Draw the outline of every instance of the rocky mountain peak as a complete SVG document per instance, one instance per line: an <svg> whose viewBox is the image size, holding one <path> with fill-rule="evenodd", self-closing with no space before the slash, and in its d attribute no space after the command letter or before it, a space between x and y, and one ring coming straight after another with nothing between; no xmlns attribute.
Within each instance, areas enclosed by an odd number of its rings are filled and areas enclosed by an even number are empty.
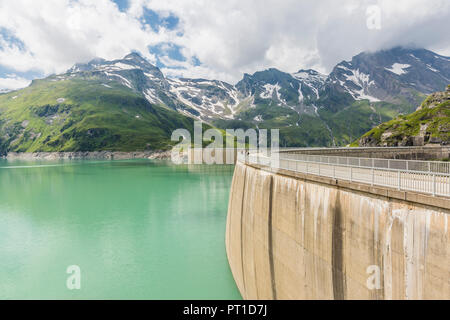
<svg viewBox="0 0 450 320"><path fill-rule="evenodd" d="M399 104L401 99L407 99L412 105L418 102L412 92L415 91L427 94L437 91L443 90L450 81L450 59L424 49L416 49L397 47L392 49L373 52L365 52L353 57L351 61L344 61L338 64L330 75L330 81L339 87L340 91L347 92L356 100L363 100L367 99L372 102L383 101Z"/></svg>
<svg viewBox="0 0 450 320"><path fill-rule="evenodd" d="M298 75L300 77L308 77L312 76L314 77L318 76L319 77L325 78L328 76L323 74L315 70L311 69L301 69L297 72L293 74L296 75Z"/></svg>
<svg viewBox="0 0 450 320"><path fill-rule="evenodd" d="M450 86L449 84L444 92L437 92L430 95L417 109L417 111L428 108L428 109L433 108L444 103L448 103L450 100Z"/></svg>
<svg viewBox="0 0 450 320"><path fill-rule="evenodd" d="M128 54L122 59L127 60L131 60L142 61L146 61L142 56L142 55L137 52L132 52Z"/></svg>
<svg viewBox="0 0 450 320"><path fill-rule="evenodd" d="M138 53L136 52L132 52L124 57L123 59L117 60L118 61L125 64L132 65L138 68L142 69L146 71L160 71L158 70L160 69L153 65L146 59Z"/></svg>

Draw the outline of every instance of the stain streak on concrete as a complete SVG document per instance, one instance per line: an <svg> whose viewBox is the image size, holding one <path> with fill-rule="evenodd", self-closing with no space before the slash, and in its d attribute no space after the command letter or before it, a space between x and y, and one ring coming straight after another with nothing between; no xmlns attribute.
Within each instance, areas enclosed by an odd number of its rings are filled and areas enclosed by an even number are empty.
<svg viewBox="0 0 450 320"><path fill-rule="evenodd" d="M332 270L333 288L334 300L345 300L345 289L344 266L344 252L343 248L344 244L342 233L343 227L343 216L339 198L338 196L336 199L336 205L334 210L334 214L332 230Z"/></svg>
<svg viewBox="0 0 450 320"><path fill-rule="evenodd" d="M272 299L276 300L277 298L276 288L275 273L274 267L273 246L273 182L273 177L270 177L269 198L269 203L268 226L268 245L269 255L270 271L272 290Z"/></svg>

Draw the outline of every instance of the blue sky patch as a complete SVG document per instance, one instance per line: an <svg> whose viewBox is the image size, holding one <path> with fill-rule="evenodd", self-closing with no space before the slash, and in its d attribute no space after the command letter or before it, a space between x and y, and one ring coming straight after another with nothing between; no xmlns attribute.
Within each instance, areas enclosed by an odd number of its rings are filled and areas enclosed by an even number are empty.
<svg viewBox="0 0 450 320"><path fill-rule="evenodd" d="M157 57L157 64L156 66L160 68L165 67L172 67L166 65L161 61L160 57L166 56L172 59L177 61L184 62L187 60L183 55L181 52L182 47L179 46L172 43L164 43L158 45L149 47L149 52L153 54Z"/></svg>
<svg viewBox="0 0 450 320"><path fill-rule="evenodd" d="M43 77L43 73L33 71L21 72L15 70L4 65L0 65L0 78L4 78L15 77L15 76L31 80L38 78ZM26 49L24 44L21 40L14 36L14 34L8 30L4 28L0 28L0 38L2 38L10 45L18 47L21 51L25 51ZM0 44L0 50L2 47Z"/></svg>
<svg viewBox="0 0 450 320"><path fill-rule="evenodd" d="M0 28L0 38L2 38L9 44L17 46L21 51L25 50L25 46L23 42L21 40L14 36L14 35L12 32L5 28ZM0 49L2 48L0 44Z"/></svg>
<svg viewBox="0 0 450 320"><path fill-rule="evenodd" d="M179 22L179 18L171 14L169 16L165 17L164 17L160 15L156 12L152 10L145 8L144 9L144 13L142 19L142 23L150 25L153 30L157 32L158 32L161 27L163 27L170 30L173 30L178 26Z"/></svg>
<svg viewBox="0 0 450 320"><path fill-rule="evenodd" d="M128 0L113 0L117 5L120 11L124 12L128 9L129 5Z"/></svg>
<svg viewBox="0 0 450 320"><path fill-rule="evenodd" d="M34 71L20 72L10 68L0 65L0 78L6 78L17 77L24 78L30 80L42 78L44 77L44 73Z"/></svg>

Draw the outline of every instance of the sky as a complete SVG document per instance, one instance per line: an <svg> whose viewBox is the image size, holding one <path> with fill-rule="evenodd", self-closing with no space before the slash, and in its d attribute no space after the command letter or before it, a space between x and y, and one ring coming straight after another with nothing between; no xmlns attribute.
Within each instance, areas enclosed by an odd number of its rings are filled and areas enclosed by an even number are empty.
<svg viewBox="0 0 450 320"><path fill-rule="evenodd" d="M133 51L139 52L153 64L161 68L166 76L214 79L226 81L233 84L240 80L244 73L252 73L272 67L288 72L311 68L328 74L336 64L363 51L374 51L399 46L422 47L450 57L450 37L447 30L450 19L450 1L444 0L212 0L0 0L0 89L15 89L27 86L33 79L63 72L76 63L86 62L95 57L110 59L120 58Z"/></svg>

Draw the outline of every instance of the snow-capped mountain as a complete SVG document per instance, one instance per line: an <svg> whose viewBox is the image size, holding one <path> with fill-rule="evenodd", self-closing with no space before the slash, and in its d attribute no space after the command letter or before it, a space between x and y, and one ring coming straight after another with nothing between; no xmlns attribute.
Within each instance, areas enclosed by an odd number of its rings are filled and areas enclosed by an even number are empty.
<svg viewBox="0 0 450 320"><path fill-rule="evenodd" d="M216 80L194 79L167 79L161 70L136 53L132 53L121 59L110 61L97 58L85 64L77 64L65 73L49 77L48 81L61 81L69 79L91 80L95 79L103 88L112 88L117 84L144 97L149 103L171 109L191 118L200 119L216 126L223 127L238 125L245 128L252 127L279 128L286 145L333 145L349 143L373 127L399 114L410 113L429 93L443 90L450 81L450 58L438 55L425 49L394 48L394 49L370 53L362 53L354 57L349 61L343 61L336 66L328 76L311 69L288 73L273 68L246 75L235 85Z"/></svg>
<svg viewBox="0 0 450 320"><path fill-rule="evenodd" d="M146 97L149 102L156 104L167 104L171 107L175 107L167 101L167 94L170 90L170 85L160 69L151 64L137 53L131 53L122 59L109 61L99 58L93 60L86 64L77 64L66 72L66 76L73 77L88 77L95 76L106 81L114 81L118 82L132 90L140 92ZM106 82L104 85L109 86Z"/></svg>
<svg viewBox="0 0 450 320"><path fill-rule="evenodd" d="M177 99L197 112L197 116L201 117L202 119L209 120L217 118L232 119L236 113L242 97L239 91L233 86L225 82L215 80L213 81L202 79L169 79L170 88L170 92L175 99Z"/></svg>
<svg viewBox="0 0 450 320"><path fill-rule="evenodd" d="M237 83L236 88L246 97L250 96L254 98L254 104L271 104L283 107L293 107L299 104L299 81L289 74L273 68L263 71L254 73L253 75L245 74L243 80Z"/></svg>
<svg viewBox="0 0 450 320"><path fill-rule="evenodd" d="M118 82L134 91L140 92L150 103L162 105L180 112L185 115L207 121L213 119L232 119L242 98L235 87L225 82L200 79L167 79L158 67L153 65L136 53L131 53L122 59L111 61L97 58L86 64L77 64L67 71L66 75L56 76L56 80L66 77L86 77L95 76L105 80L103 85L107 87L109 81Z"/></svg>
<svg viewBox="0 0 450 320"><path fill-rule="evenodd" d="M341 108L339 104L347 105L355 101L400 103L406 100L414 105L417 93L426 94L441 90L450 82L450 59L423 49L413 49L395 48L390 50L371 53L362 53L356 56L352 60L339 63L328 76L311 69L289 74L273 68L250 75L246 73L242 80L235 85L216 80L194 79L167 79L159 68L155 67L137 53L132 53L119 60L107 61L98 57L86 64L78 64L67 71L66 75L55 76L57 80L66 77L82 77L94 75L108 81L115 81L135 91L141 92L150 103L163 105L189 116L208 121L216 119L239 119L239 113L248 109L264 105L291 109L300 114L318 114L319 109L328 108L335 111Z"/></svg>
<svg viewBox="0 0 450 320"><path fill-rule="evenodd" d="M293 77L299 81L301 86L301 90L299 93L299 100L302 101L307 97L309 99L315 99L313 98L319 99L319 90L322 89L326 82L327 76L316 71L311 69L306 70L301 70L296 73L292 74Z"/></svg>
<svg viewBox="0 0 450 320"><path fill-rule="evenodd" d="M423 49L410 49L396 48L390 50L373 53L362 53L356 56L350 61L343 61L336 66L328 77L313 70L302 70L293 74L285 73L275 69L271 69L251 75L245 75L243 80L237 84L237 88L245 95L254 95L257 100L273 100L278 105L303 110L318 104L325 106L338 95L347 95L346 101L357 101L366 100L372 103L382 101L394 103L401 103L403 98L415 104L415 93L427 94L443 89L450 81L450 59Z"/></svg>
<svg viewBox="0 0 450 320"><path fill-rule="evenodd" d="M118 82L132 90L139 92L152 104L160 104L178 111L182 114L208 121L212 121L216 119L236 119L239 112L261 104L273 104L281 107L285 107L302 112L302 107L308 107L305 102L318 99L320 88L325 84L326 76L312 70L301 70L294 74L285 73L276 69L271 69L250 75L246 74L243 80L236 85L232 85L223 81L199 79L174 79L166 78L159 68L152 65L137 53L132 53L121 59L110 61L97 58L85 64L76 64L63 75L54 76L54 81L77 77L85 78L94 76L104 80L104 86L108 87L108 81Z"/></svg>
<svg viewBox="0 0 450 320"><path fill-rule="evenodd" d="M261 104L282 107L286 107L300 113L314 112L314 101L318 100L320 91L326 83L327 76L313 70L301 70L296 73L291 74L272 68L264 71L258 72L252 75L245 74L243 79L236 86L243 96L252 98L254 106Z"/></svg>
<svg viewBox="0 0 450 320"><path fill-rule="evenodd" d="M416 49L394 48L394 49L372 53L362 53L356 56L350 61L343 61L336 66L328 78L329 85L334 85L340 87L340 91L349 93L356 100L362 100L366 99L372 102L384 101L396 103L402 97L412 102L412 91L427 94L441 90L450 82L450 59L424 49Z"/></svg>

